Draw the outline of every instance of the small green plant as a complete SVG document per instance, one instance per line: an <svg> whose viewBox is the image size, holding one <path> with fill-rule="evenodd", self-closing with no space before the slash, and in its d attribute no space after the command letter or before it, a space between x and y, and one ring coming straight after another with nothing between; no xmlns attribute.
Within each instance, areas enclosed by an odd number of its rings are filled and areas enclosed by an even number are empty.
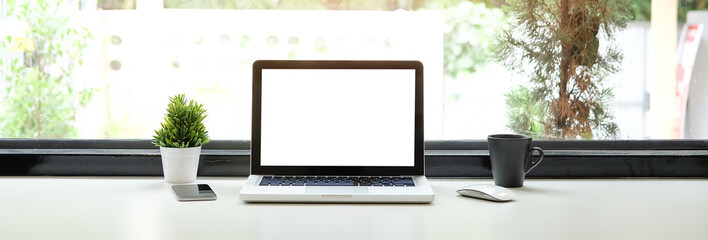
<svg viewBox="0 0 708 240"><path fill-rule="evenodd" d="M184 94L179 94L169 98L170 102L167 109L167 114L161 124L161 129L155 131L152 143L160 147L165 147L184 148L201 146L208 143L210 139L202 121L207 117L206 111L202 105L193 100L187 100Z"/></svg>

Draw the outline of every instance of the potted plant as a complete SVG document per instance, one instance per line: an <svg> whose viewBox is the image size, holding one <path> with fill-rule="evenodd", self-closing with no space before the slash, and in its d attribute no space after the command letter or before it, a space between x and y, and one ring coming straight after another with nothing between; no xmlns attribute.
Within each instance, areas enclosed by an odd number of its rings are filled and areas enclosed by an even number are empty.
<svg viewBox="0 0 708 240"><path fill-rule="evenodd" d="M193 100L187 100L184 94L179 94L170 98L166 115L160 129L155 131L153 138L153 144L160 147L164 175L166 183L190 183L196 181L201 146L211 141L209 137L203 122L207 115L203 105Z"/></svg>

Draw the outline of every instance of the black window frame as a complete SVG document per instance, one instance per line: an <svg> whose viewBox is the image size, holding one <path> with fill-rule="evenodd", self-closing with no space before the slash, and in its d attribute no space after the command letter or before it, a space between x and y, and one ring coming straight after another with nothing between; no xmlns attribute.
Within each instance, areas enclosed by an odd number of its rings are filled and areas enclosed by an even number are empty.
<svg viewBox="0 0 708 240"><path fill-rule="evenodd" d="M550 141L538 140L532 144L545 149L545 157L542 163L526 176L530 178L562 178L566 179L583 178L708 178L708 140L634 140ZM44 139L0 139L0 176L162 176L162 166L158 148L151 144L149 140L90 140ZM491 178L491 170L486 140L427 140L425 148L425 172L428 177L451 178ZM212 176L243 177L249 175L250 157L250 140L213 140L210 144L204 145L200 161L198 176Z"/></svg>

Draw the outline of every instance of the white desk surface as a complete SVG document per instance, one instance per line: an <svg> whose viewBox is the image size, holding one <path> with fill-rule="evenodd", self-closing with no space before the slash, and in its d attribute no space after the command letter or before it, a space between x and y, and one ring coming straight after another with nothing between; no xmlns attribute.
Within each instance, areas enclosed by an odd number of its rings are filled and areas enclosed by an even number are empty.
<svg viewBox="0 0 708 240"><path fill-rule="evenodd" d="M493 182L491 180L443 179L430 179L437 198L431 204L246 204L239 200L238 193L245 178L199 178L197 182L210 184L218 196L218 200L207 202L176 202L169 186L161 178L69 177L0 177L0 239L191 239L501 239L708 239L708 180L527 180L523 188L514 189L518 199L504 204L458 196L454 190L464 185Z"/></svg>

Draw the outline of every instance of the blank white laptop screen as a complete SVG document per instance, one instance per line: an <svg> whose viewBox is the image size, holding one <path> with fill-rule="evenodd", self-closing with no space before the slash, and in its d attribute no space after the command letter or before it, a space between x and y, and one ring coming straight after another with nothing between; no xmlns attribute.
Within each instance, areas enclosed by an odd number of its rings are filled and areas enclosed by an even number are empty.
<svg viewBox="0 0 708 240"><path fill-rule="evenodd" d="M414 166L415 104L415 69L262 69L261 119L261 166L402 166L409 167Z"/></svg>

